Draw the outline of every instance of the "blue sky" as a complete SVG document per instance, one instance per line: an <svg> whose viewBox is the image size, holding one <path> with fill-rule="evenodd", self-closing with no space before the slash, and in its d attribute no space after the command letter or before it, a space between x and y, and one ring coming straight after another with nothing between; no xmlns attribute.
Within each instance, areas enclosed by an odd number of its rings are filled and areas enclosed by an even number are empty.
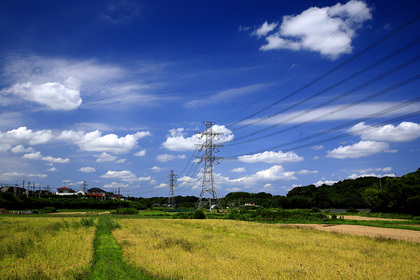
<svg viewBox="0 0 420 280"><path fill-rule="evenodd" d="M0 9L0 182L12 184L25 182L53 189L65 186L80 190L82 182L111 191L119 190L125 195L146 197L167 196L170 169L178 176L175 195L200 195L202 166L196 159L204 154L196 149L202 141L197 133L205 131L205 120L214 122L214 131L221 134L216 143L223 146L216 155L224 158L214 169L217 194L220 198L233 191L262 192L284 195L295 186L314 184L319 185L362 176L400 176L418 169L420 156L419 75L420 3L416 1L302 1L1 1Z"/></svg>

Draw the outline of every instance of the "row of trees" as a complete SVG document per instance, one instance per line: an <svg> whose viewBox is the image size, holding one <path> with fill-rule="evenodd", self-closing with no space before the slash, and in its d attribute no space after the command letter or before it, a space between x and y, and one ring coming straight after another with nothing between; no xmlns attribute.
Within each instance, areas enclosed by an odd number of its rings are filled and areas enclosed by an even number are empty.
<svg viewBox="0 0 420 280"><path fill-rule="evenodd" d="M375 212L408 213L406 214L420 215L420 168L415 172L409 173L401 177L390 177L384 178L368 177L346 180L330 185L323 185L318 187L311 185L293 188L286 196L272 195L264 192L258 193L238 192L230 193L220 200L224 208L236 208L249 202L266 208L304 209L315 208L327 209L336 208L368 208ZM75 197L58 197L53 195L38 198L22 196L16 196L11 193L0 193L0 207L10 209L39 209L47 207L74 209L114 209L124 207L133 207L139 209L147 209L157 206L164 206L167 202L167 197L137 198L129 198L129 201L113 200L102 201L93 199L82 199ZM176 196L175 200L178 208L194 208L199 197L192 196Z"/></svg>

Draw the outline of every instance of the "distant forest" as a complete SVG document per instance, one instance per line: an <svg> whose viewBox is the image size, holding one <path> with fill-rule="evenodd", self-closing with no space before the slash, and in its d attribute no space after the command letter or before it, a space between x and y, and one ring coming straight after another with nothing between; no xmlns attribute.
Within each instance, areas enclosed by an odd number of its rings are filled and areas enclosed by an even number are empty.
<svg viewBox="0 0 420 280"><path fill-rule="evenodd" d="M344 180L331 185L322 185L318 187L311 185L294 188L288 192L286 196L273 195L263 192L258 193L238 192L229 193L226 197L220 198L223 207L235 208L251 204L257 207L295 209L316 208L325 209L338 208L347 209L351 208L360 209L369 209L373 212L396 213L403 213L415 215L420 215L420 168L415 172L409 173L401 177L385 177L381 178L371 177L365 177ZM154 207L163 207L168 202L166 197L139 198L131 197L127 201L115 200L107 200L103 201L92 199L82 199L78 197L60 197L53 195L45 195L38 198L22 196L15 196L11 193L0 193L0 208L13 209L41 209L47 207L54 207L60 209L114 209L124 207L133 207L139 209L148 209ZM199 197L194 196L175 196L176 208L193 208Z"/></svg>

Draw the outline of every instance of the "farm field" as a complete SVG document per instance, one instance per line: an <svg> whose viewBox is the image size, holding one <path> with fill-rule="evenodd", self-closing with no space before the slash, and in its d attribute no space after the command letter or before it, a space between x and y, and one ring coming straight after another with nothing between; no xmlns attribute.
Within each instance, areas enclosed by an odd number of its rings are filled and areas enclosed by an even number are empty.
<svg viewBox="0 0 420 280"><path fill-rule="evenodd" d="M420 265L418 261L420 254L420 242L404 242L385 237L368 237L331 232L325 232L310 228L300 228L275 224L266 224L228 220L210 220L154 219L136 218L132 216L128 219L107 215L90 216L85 218L73 217L71 212L68 217L64 215L13 217L0 217L0 279L180 279L420 279ZM419 231L403 231L419 235ZM108 223L112 227L102 228ZM382 231L389 229L373 228Z"/></svg>
<svg viewBox="0 0 420 280"><path fill-rule="evenodd" d="M77 218L58 218L0 217L0 279L83 279L88 275L92 262L94 254L93 245L93 241L95 237L95 227L91 226L84 226L82 220Z"/></svg>
<svg viewBox="0 0 420 280"><path fill-rule="evenodd" d="M307 229L280 226L271 224L264 224L225 220L120 220L122 227L112 233L123 250L125 259L131 264L159 277L173 279L418 279L420 275L420 264L418 260L420 253L420 244L412 242L405 242L384 238L373 238Z"/></svg>

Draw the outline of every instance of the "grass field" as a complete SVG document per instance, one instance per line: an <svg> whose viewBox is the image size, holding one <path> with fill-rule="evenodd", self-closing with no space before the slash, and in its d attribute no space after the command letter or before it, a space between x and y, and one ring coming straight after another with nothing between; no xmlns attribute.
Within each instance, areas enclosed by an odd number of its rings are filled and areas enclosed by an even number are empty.
<svg viewBox="0 0 420 280"><path fill-rule="evenodd" d="M129 263L140 268L155 276L172 279L418 279L420 275L420 243L401 242L382 238L371 238L317 231L310 229L286 228L273 225L224 220L120 220L122 227L114 231L113 235L124 251L124 256Z"/></svg>

